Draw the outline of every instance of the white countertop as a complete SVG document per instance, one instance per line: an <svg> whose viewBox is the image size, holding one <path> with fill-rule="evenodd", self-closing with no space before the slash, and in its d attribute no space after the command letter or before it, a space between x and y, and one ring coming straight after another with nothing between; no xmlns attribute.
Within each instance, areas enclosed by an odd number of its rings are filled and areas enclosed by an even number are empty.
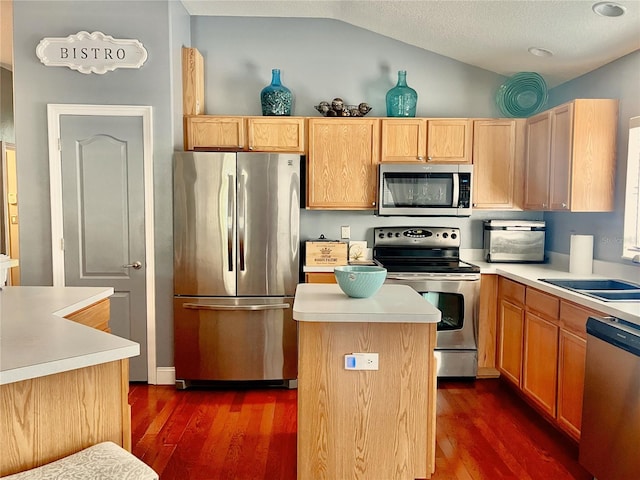
<svg viewBox="0 0 640 480"><path fill-rule="evenodd" d="M62 317L113 295L113 288L89 287L3 287L0 291L0 385L11 383L136 356L140 353L139 344L123 338L88 327Z"/></svg>
<svg viewBox="0 0 640 480"><path fill-rule="evenodd" d="M590 279L607 278L628 280L640 284L640 267L604 262L594 261L594 274L589 275L581 274L571 274L568 270L568 255L552 254L552 263L536 264L490 263L482 260L482 250L470 250L461 251L461 259L480 267L482 274L496 274L538 289L600 312L640 325L640 302L606 302L540 281L539 278L576 279ZM317 267L316 271L333 272L333 267ZM303 271L309 271L308 267L304 267Z"/></svg>
<svg viewBox="0 0 640 480"><path fill-rule="evenodd" d="M293 309L293 318L298 321L309 322L346 322L389 323L437 323L441 317L440 311L431 304L423 299L421 295L407 285L383 285L377 293L368 298L351 298L344 294L337 284L298 284L296 292Z"/></svg>

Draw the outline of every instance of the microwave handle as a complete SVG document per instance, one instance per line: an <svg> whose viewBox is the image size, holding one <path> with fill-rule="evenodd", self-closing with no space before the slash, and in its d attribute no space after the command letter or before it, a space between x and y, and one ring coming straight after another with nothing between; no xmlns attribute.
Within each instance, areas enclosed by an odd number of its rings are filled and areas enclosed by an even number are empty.
<svg viewBox="0 0 640 480"><path fill-rule="evenodd" d="M452 174L453 180L453 191L452 206L454 207L458 207L459 203L459 175L458 173L454 173Z"/></svg>

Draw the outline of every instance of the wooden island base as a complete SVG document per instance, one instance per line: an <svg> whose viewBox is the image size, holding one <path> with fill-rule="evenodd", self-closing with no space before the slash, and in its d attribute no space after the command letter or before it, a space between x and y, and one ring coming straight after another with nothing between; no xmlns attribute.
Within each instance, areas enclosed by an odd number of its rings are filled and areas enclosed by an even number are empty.
<svg viewBox="0 0 640 480"><path fill-rule="evenodd" d="M306 284L298 286L293 316L299 323L297 480L376 479L410 480L430 478L435 469L436 375L436 360L434 356L437 323L441 313L409 287L385 284L373 299L347 299L335 285ZM378 353L378 370L346 370L345 355L353 353Z"/></svg>
<svg viewBox="0 0 640 480"><path fill-rule="evenodd" d="M299 326L299 348L304 354L300 356L298 392L298 479L403 479L430 478L435 466L436 373L434 354L436 324L362 323L313 323L301 322ZM379 371L352 371L344 369L344 355L353 352L379 352Z"/></svg>

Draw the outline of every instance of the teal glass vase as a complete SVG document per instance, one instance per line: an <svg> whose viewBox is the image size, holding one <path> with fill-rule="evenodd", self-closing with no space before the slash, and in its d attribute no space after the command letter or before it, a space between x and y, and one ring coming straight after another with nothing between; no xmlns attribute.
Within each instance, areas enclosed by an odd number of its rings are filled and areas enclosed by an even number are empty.
<svg viewBox="0 0 640 480"><path fill-rule="evenodd" d="M281 83L280 74L280 69L272 69L272 77L271 84L265 87L261 92L260 96L263 116L290 116L292 112L293 102L293 95L291 91Z"/></svg>
<svg viewBox="0 0 640 480"><path fill-rule="evenodd" d="M416 113L417 99L417 92L406 84L406 71L401 69L398 73L398 80L396 86L389 90L386 95L386 99L387 117L415 117Z"/></svg>

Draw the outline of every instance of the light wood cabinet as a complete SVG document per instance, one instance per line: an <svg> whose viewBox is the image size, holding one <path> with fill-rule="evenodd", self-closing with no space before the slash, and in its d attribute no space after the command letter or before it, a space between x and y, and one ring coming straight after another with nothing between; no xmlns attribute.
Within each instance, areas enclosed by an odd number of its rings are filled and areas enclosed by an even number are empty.
<svg viewBox="0 0 640 480"><path fill-rule="evenodd" d="M438 120L429 120L427 124L427 161L435 163L461 163L472 164L472 133L473 125L471 119L440 119Z"/></svg>
<svg viewBox="0 0 640 480"><path fill-rule="evenodd" d="M538 404L541 409L552 417L555 417L556 405L556 393L558 346L558 325L532 312L525 312L524 335L523 364L523 372L521 385L522 391Z"/></svg>
<svg viewBox="0 0 640 480"><path fill-rule="evenodd" d="M589 316L607 316L601 313L503 277L498 277L498 367L501 374L521 391L534 407L545 414L546 418L579 442L582 414L582 403L586 357L586 323Z"/></svg>
<svg viewBox="0 0 640 480"><path fill-rule="evenodd" d="M382 119L381 162L413 162L448 163L472 163L472 138L473 124L470 119L437 119L412 118L408 119Z"/></svg>
<svg viewBox="0 0 640 480"><path fill-rule="evenodd" d="M519 119L486 119L473 121L473 157L474 171L473 194L473 207L479 209L522 210L523 172L524 174L525 120Z"/></svg>
<svg viewBox="0 0 640 480"><path fill-rule="evenodd" d="M200 115L205 113L204 108L204 63L203 56L196 48L182 47L182 68L183 90L183 115Z"/></svg>
<svg viewBox="0 0 640 480"><path fill-rule="evenodd" d="M423 118L412 118L408 119L381 119L381 162L426 162L427 153L427 120Z"/></svg>
<svg viewBox="0 0 640 480"><path fill-rule="evenodd" d="M615 167L618 101L613 99L578 99L529 118L527 122L527 148L525 174L525 209L583 212L612 211L614 199Z"/></svg>
<svg viewBox="0 0 640 480"><path fill-rule="evenodd" d="M306 272L305 275L305 283L337 283L334 273L330 272Z"/></svg>
<svg viewBox="0 0 640 480"><path fill-rule="evenodd" d="M497 295L498 287L498 276L494 274L482 274L481 278L478 323L478 367L477 378L494 378L500 376L496 366L496 358L498 331L497 313L498 311Z"/></svg>
<svg viewBox="0 0 640 480"><path fill-rule="evenodd" d="M246 148L245 121L244 117L197 115L188 115L184 117L185 146L185 150L203 149L220 150L242 150Z"/></svg>
<svg viewBox="0 0 640 480"><path fill-rule="evenodd" d="M188 115L185 118L185 150L234 150L245 151L305 153L305 117L259 117Z"/></svg>
<svg viewBox="0 0 640 480"><path fill-rule="evenodd" d="M603 314L569 302L562 299L560 306L560 328L558 374L558 386L557 419L559 426L573 438L579 441L581 428L585 365L586 363L586 323L589 316L605 316Z"/></svg>
<svg viewBox="0 0 640 480"><path fill-rule="evenodd" d="M579 440L581 427L586 357L586 340L579 337L561 328L559 335L558 382L557 415L558 424L573 438Z"/></svg>
<svg viewBox="0 0 640 480"><path fill-rule="evenodd" d="M498 352L498 369L506 378L517 386L521 385L520 384L522 365L523 332L524 326L524 311L523 307L515 304L504 298L499 298L499 329Z"/></svg>
<svg viewBox="0 0 640 480"><path fill-rule="evenodd" d="M379 159L380 128L378 119L364 119L348 118L344 119L328 118L312 118L308 120L309 139L307 163L307 209L360 210L375 209L377 191L377 166Z"/></svg>
<svg viewBox="0 0 640 480"><path fill-rule="evenodd" d="M67 315L65 318L102 331L110 332L109 324L110 318L110 299L104 299L80 310Z"/></svg>
<svg viewBox="0 0 640 480"><path fill-rule="evenodd" d="M248 151L272 152L305 153L305 117L247 117L247 137Z"/></svg>

